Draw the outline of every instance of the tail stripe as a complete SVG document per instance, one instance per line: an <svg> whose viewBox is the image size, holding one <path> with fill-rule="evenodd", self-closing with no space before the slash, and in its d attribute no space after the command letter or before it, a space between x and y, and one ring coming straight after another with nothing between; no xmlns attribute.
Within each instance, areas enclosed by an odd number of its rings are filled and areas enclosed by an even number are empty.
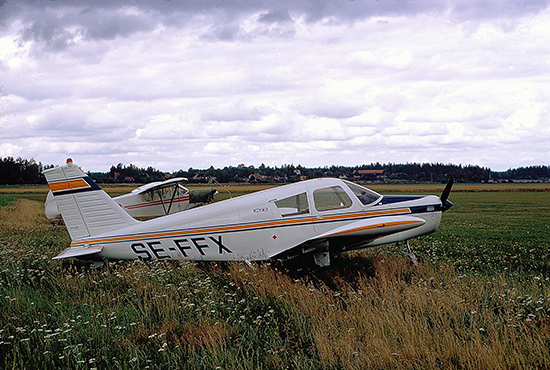
<svg viewBox="0 0 550 370"><path fill-rule="evenodd" d="M53 182L49 183L49 186L55 196L60 195L71 194L79 192L94 190L100 190L100 187L89 177L82 177L84 178L72 179L70 180Z"/></svg>

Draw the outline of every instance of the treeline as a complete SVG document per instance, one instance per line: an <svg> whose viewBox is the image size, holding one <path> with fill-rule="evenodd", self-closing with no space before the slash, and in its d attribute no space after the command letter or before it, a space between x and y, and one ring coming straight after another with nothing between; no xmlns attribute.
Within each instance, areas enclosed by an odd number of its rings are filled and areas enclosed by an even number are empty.
<svg viewBox="0 0 550 370"><path fill-rule="evenodd" d="M116 166L111 166L110 170L106 173L98 172L90 172L89 174L96 182L103 183L147 183L166 180L170 175L165 172L157 170L150 166L145 169L143 168L139 168L132 164L126 166L120 163Z"/></svg>
<svg viewBox="0 0 550 370"><path fill-rule="evenodd" d="M522 167L501 172L496 172L484 167L470 165L466 166L459 165L435 163L386 164L374 163L351 167L341 166L332 166L312 168L307 168L300 165L287 165L271 167L263 164L258 167L241 164L222 168L194 169L181 170L171 173L163 172L152 167L140 168L133 164L125 165L120 163L106 172L89 172L90 176L99 183L147 183L155 181L161 181L174 177L185 177L192 183L202 183L216 181L221 183L236 182L293 182L308 178L327 177L339 177L353 180L366 181L371 180L393 182L397 181L414 182L426 182L445 183L450 175L458 182L478 182L527 180L544 181L550 179L550 166L538 166ZM0 185L46 184L42 171L54 165L45 165L32 159L28 160L20 158L7 157L0 159Z"/></svg>
<svg viewBox="0 0 550 370"><path fill-rule="evenodd" d="M529 167L522 167L501 172L494 172L494 179L512 180L516 179L531 180L546 180L550 179L550 166L531 166Z"/></svg>
<svg viewBox="0 0 550 370"><path fill-rule="evenodd" d="M270 167L263 164L257 168L253 166L238 165L237 167L225 167L221 169L210 168L206 170L201 170L190 168L186 171L181 170L172 174L175 176L188 178L190 182L205 182L213 178L220 182L292 182L307 178L328 177L340 177L352 180L403 181L434 182L446 182L449 175L453 176L457 182L481 182L490 180L491 169L477 166L466 166L446 164L387 164L373 163L354 167L338 166L307 168L300 165L284 165L280 167ZM364 173L364 170L379 170L375 173Z"/></svg>
<svg viewBox="0 0 550 370"><path fill-rule="evenodd" d="M41 173L45 169L53 167L53 165L48 166L44 166L39 161L38 163L33 159L28 160L26 159L9 157L1 158L0 156L0 185L10 185L33 184L46 184L45 176Z"/></svg>

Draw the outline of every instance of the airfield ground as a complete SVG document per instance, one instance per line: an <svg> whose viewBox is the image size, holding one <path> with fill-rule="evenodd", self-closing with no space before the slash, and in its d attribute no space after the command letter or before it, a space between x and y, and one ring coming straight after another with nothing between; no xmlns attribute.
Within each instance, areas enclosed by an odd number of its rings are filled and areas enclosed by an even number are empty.
<svg viewBox="0 0 550 370"><path fill-rule="evenodd" d="M50 259L70 244L64 225L46 220L43 205L47 187L0 187L0 368L149 369L191 368L252 369L290 368L297 369L505 369L550 368L550 186L546 184L457 184L450 196L455 206L447 212L437 233L411 241L411 247L426 261L416 268L391 245L334 257L330 267L308 274L284 271L278 264L255 264L252 268L242 263L221 264L184 262L145 263L140 261L107 263L100 267L74 260L54 261ZM371 185L371 189L384 193L440 193L443 185ZM234 185L229 189L234 196L259 189ZM105 187L112 197L130 191L131 187Z"/></svg>

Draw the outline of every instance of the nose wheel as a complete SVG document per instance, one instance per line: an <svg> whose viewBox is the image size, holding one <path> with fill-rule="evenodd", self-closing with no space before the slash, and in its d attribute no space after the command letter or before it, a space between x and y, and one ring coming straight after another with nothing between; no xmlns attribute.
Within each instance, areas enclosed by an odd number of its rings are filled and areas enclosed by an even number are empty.
<svg viewBox="0 0 550 370"><path fill-rule="evenodd" d="M418 259L413 253L411 250L409 243L409 240L407 240L401 245L400 250L403 254L409 257L414 266L418 266Z"/></svg>

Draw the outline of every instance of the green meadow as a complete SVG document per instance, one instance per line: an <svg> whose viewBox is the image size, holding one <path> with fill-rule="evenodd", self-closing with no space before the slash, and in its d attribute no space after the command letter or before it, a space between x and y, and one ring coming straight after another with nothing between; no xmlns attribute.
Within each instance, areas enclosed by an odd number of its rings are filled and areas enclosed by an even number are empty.
<svg viewBox="0 0 550 370"><path fill-rule="evenodd" d="M411 248L424 261L416 267L392 245L334 256L330 267L309 273L290 271L277 263L221 263L118 261L100 265L76 260L50 260L71 243L63 224L46 220L43 204L47 189L42 187L0 188L0 368L13 369L197 369L550 369L550 186L542 184L500 185L456 185L449 198L455 204L444 216L438 232L411 241ZM382 193L440 193L444 185L376 185L371 188ZM112 196L132 189L107 189ZM255 190L238 188L235 193Z"/></svg>

